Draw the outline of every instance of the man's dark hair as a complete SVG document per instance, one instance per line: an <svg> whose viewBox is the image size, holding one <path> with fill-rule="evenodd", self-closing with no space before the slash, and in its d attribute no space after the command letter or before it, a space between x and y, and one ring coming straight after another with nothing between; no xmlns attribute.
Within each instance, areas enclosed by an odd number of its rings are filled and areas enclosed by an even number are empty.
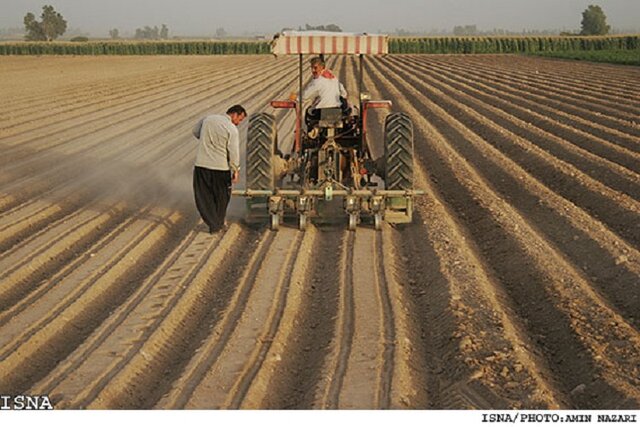
<svg viewBox="0 0 640 427"><path fill-rule="evenodd" d="M313 57L310 61L310 63L312 66L318 64L319 64L324 67L325 67L325 62L321 55L316 57Z"/></svg>
<svg viewBox="0 0 640 427"><path fill-rule="evenodd" d="M247 113L246 110L240 105L234 105L227 110L226 114L230 115L231 114L245 115L246 117Z"/></svg>

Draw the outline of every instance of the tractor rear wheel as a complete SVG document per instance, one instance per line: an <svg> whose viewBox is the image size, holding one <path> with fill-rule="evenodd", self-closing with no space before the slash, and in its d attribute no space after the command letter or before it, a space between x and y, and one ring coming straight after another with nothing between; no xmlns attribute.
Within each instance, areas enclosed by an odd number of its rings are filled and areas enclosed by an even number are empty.
<svg viewBox="0 0 640 427"><path fill-rule="evenodd" d="M409 116L401 112L389 114L386 119L384 132L385 136L385 188L388 190L409 190L413 189L413 148L414 144L413 125Z"/></svg>
<svg viewBox="0 0 640 427"><path fill-rule="evenodd" d="M246 177L246 188L250 190L263 190L274 191L276 184L276 179L272 160L277 148L277 136L275 119L273 115L266 113L259 113L252 116L249 121L247 140Z"/></svg>

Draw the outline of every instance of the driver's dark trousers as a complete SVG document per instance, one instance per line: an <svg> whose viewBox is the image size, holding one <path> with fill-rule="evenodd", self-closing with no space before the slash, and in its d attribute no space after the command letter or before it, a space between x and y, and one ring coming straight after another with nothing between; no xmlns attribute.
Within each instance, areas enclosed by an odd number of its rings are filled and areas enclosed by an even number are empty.
<svg viewBox="0 0 640 427"><path fill-rule="evenodd" d="M231 194L231 171L227 171L213 170L197 166L195 166L193 176L193 186L196 206L204 222L209 228L209 232L213 233L223 229L227 207L229 203Z"/></svg>

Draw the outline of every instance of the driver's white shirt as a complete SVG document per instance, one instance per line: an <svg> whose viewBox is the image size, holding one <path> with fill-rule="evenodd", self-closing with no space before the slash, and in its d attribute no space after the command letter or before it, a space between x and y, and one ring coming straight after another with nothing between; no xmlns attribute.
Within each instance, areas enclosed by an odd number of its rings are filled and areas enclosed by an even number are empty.
<svg viewBox="0 0 640 427"><path fill-rule="evenodd" d="M303 101L314 100L312 107L315 108L333 108L340 107L340 96L347 98L347 93L344 87L336 77L332 78L326 78L321 75L312 80L303 92Z"/></svg>

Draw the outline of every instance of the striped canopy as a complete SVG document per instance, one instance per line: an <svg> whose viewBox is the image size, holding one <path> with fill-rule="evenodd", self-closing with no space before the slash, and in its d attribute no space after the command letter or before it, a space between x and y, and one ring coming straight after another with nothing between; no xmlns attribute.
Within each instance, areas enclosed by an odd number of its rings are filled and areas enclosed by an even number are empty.
<svg viewBox="0 0 640 427"><path fill-rule="evenodd" d="M272 42L271 49L273 54L277 55L296 54L353 54L380 55L388 53L388 35L364 34L333 32L309 31L286 31L275 36Z"/></svg>

